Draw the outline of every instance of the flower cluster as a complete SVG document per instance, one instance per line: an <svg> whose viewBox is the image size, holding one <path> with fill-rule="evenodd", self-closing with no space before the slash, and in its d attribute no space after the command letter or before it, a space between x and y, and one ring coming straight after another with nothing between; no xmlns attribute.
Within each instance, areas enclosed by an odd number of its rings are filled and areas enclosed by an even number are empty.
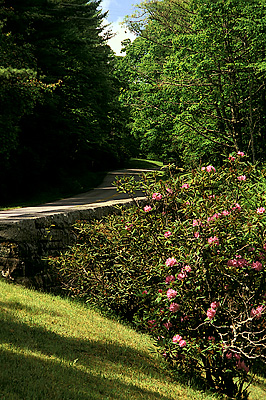
<svg viewBox="0 0 266 400"><path fill-rule="evenodd" d="M164 234L164 236L165 238L169 238L172 234L170 231L166 231Z"/></svg>
<svg viewBox="0 0 266 400"><path fill-rule="evenodd" d="M186 183L182 185L181 188L182 189L187 189L191 186L187 183Z"/></svg>
<svg viewBox="0 0 266 400"><path fill-rule="evenodd" d="M260 318L262 316L262 312L265 311L265 306L261 305L256 308L257 309L252 308L250 315L252 317Z"/></svg>
<svg viewBox="0 0 266 400"><path fill-rule="evenodd" d="M150 212L152 209L152 207L148 205L147 204L144 208L145 213L146 212Z"/></svg>
<svg viewBox="0 0 266 400"><path fill-rule="evenodd" d="M213 301L215 302L212 302L209 309L208 308L206 315L207 313L207 317L210 321L211 320L215 317L217 310L217 309L220 305L221 304L217 301Z"/></svg>
<svg viewBox="0 0 266 400"><path fill-rule="evenodd" d="M172 267L177 264L177 260L173 257L169 258L168 258L165 263L166 266L168 267Z"/></svg>
<svg viewBox="0 0 266 400"><path fill-rule="evenodd" d="M219 245L219 238L216 236L208 238L208 243L211 245Z"/></svg>
<svg viewBox="0 0 266 400"><path fill-rule="evenodd" d="M206 170L209 174L211 171L216 172L216 170L214 166L210 165L206 166L208 167L202 167L201 170L203 171Z"/></svg>
<svg viewBox="0 0 266 400"><path fill-rule="evenodd" d="M152 187L153 212L146 218L148 228L145 232L145 247L154 250L148 270L152 264L156 271L156 276L146 278L149 288L147 296L142 296L143 305L138 312L139 323L148 324L149 329L165 357L177 367L205 371L211 376L213 381L221 391L226 392L226 386L237 377L245 377L253 363L252 356L259 358L261 349L266 352L264 337L266 300L263 296L262 290L266 277L266 242L266 206L264 193L258 197L254 183L259 175L241 159L246 155L241 151L230 155L222 168L218 170L212 164L201 167L188 174L172 177L167 181L158 180ZM245 335L254 338L248 342ZM254 349L253 343L261 344ZM265 180L263 175L257 179Z"/></svg>
<svg viewBox="0 0 266 400"><path fill-rule="evenodd" d="M153 193L152 198L153 200L157 200L158 201L162 199L162 194L160 193Z"/></svg>
<svg viewBox="0 0 266 400"><path fill-rule="evenodd" d="M172 340L173 342L173 343L177 344L178 343L181 348L185 347L187 345L186 341L182 338L183 337L179 335L175 335Z"/></svg>

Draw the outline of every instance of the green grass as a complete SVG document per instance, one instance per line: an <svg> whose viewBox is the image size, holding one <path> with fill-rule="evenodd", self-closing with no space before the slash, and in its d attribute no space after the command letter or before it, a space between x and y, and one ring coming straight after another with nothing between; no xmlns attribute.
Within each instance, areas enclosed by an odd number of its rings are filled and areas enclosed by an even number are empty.
<svg viewBox="0 0 266 400"><path fill-rule="evenodd" d="M148 336L136 332L132 329L113 320L104 317L95 311L80 304L74 303L69 300L38 292L9 284L0 280L0 316L1 320L0 339L0 400L106 400L110 399L119 400L208 400L218 398L213 395L200 392L184 386L173 380L167 370L163 370L161 363ZM266 396L266 380L260 379L253 389L251 400L264 400Z"/></svg>

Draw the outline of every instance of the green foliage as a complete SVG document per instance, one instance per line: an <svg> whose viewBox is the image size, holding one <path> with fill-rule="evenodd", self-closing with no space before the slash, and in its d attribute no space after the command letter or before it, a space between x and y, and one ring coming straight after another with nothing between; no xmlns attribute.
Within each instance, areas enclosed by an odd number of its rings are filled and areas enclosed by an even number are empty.
<svg viewBox="0 0 266 400"><path fill-rule="evenodd" d="M114 74L116 59L107 43L108 33L104 33L104 16L98 9L99 1L23 0L19 2L11 0L0 0L1 33L0 48L1 60L0 79L1 83L0 96L2 107L0 112L1 182L1 197L17 198L21 191L27 192L33 185L38 192L39 182L50 183L55 186L60 185L60 177L62 173L75 171L82 174L86 171L104 170L122 162L131 153L127 149L127 132L123 127L126 116L118 99L120 87L118 79ZM15 179L18 184L10 185Z"/></svg>
<svg viewBox="0 0 266 400"><path fill-rule="evenodd" d="M139 306L139 300L138 295L143 285L143 280L148 283L155 279L156 281L156 269L151 266L147 267L147 257L143 254L143 250L149 249L150 244L145 242L145 231L140 233L132 244L125 228L126 223L123 217L117 217L113 216L104 221L87 223L80 223L75 226L78 237L78 244L58 258L50 259L50 264L55 275L56 272L62 288L72 297L76 297L88 302L96 304L97 306L110 312L114 312L127 320L131 321Z"/></svg>
<svg viewBox="0 0 266 400"><path fill-rule="evenodd" d="M141 181L135 183L126 179L117 181L118 190L134 194L134 190L141 188L147 192L147 204L122 211L122 215L109 217L103 222L76 225L79 235L78 243L74 248L51 263L61 282L62 287L68 290L69 294L104 306L135 322L138 327L153 336L159 351L175 369L204 378L206 386L232 398L243 399L248 397L248 384L251 378L253 366L266 361L265 331L266 327L265 313L266 307L265 299L266 219L265 200L266 172L245 161L244 152L230 155L219 170L210 165L195 169L188 173L181 172L172 167L162 175L155 172L145 175Z"/></svg>
<svg viewBox="0 0 266 400"><path fill-rule="evenodd" d="M184 162L197 165L199 159L206 160L215 153L217 162L221 162L221 152L224 147L229 151L242 149L252 156L253 162L265 157L264 141L265 131L265 51L266 7L264 1L255 0L245 1L239 0L199 1L166 0L158 2L145 2L140 4L138 12L128 20L129 28L139 36L132 44L126 43L126 55L123 62L128 75L129 89L125 88L124 100L131 104L132 129L139 138L142 148L154 148L161 157L170 157L170 153L178 154Z"/></svg>

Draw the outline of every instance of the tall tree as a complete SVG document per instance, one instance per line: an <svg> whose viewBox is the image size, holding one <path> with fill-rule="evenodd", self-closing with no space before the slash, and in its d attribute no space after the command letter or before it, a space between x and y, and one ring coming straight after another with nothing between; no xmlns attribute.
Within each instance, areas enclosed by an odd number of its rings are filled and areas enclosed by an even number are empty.
<svg viewBox="0 0 266 400"><path fill-rule="evenodd" d="M219 155L224 149L228 151L241 149L252 155L253 161L265 157L265 78L266 8L264 0L218 0L214 2L210 0L164 0L144 3L140 6L145 13L145 19L129 21L131 29L150 42L158 44L162 41L154 28L151 35L149 30L151 25L156 25L157 32L167 32L169 52L161 65L157 63L158 70L160 70L160 85L171 90L175 87L178 94L176 98L176 114L173 119L174 136L184 159L189 160L191 152L198 158L206 154L215 152ZM151 61L156 64L154 56Z"/></svg>
<svg viewBox="0 0 266 400"><path fill-rule="evenodd" d="M37 182L43 179L55 180L70 170L90 168L97 163L105 168L112 162L121 158L119 142L114 134L115 122L112 113L114 109L119 117L120 107L118 100L119 91L116 80L112 76L115 60L114 55L107 43L108 33L104 33L103 20L104 16L99 10L100 1L72 0L22 0L18 2L14 0L0 0L0 15L4 40L12 36L15 56L12 51L6 51L2 40L1 51L7 55L4 67L15 69L24 68L24 75L30 95L28 107L23 107L16 121L12 112L12 94L8 95L7 106L11 117L16 126L15 144L12 148L11 169L16 174L21 171L21 183L24 176ZM16 85L13 80L8 80L9 84L14 94ZM13 124L9 127L14 135ZM11 133L7 137L8 142L12 137Z"/></svg>

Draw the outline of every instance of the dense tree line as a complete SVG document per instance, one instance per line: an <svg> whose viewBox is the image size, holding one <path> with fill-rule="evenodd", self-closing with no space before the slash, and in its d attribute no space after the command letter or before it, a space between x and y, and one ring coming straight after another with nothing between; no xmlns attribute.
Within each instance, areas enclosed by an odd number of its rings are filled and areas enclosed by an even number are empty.
<svg viewBox="0 0 266 400"><path fill-rule="evenodd" d="M221 154L241 150L250 155L253 162L265 159L266 147L265 53L266 37L266 3L262 0L162 0L141 3L137 9L136 14L128 19L128 26L138 36L133 43L124 42L126 54L121 64L121 68L128 77L123 94L124 101L131 107L131 123L134 134L138 138L143 153L150 154L163 158L173 158L188 163L196 163L201 159L215 156L219 160Z"/></svg>
<svg viewBox="0 0 266 400"><path fill-rule="evenodd" d="M74 171L78 173L88 169L110 168L123 160L127 155L126 132L124 126L125 112L118 100L120 87L115 71L116 58L107 43L110 32L103 25L104 16L99 10L100 1L70 0L0 0L0 28L1 32L0 53L1 60L0 69L0 167L1 199L15 195L21 190L27 190L46 181L60 182L60 178Z"/></svg>
<svg viewBox="0 0 266 400"><path fill-rule="evenodd" d="M139 4L135 15L128 19L128 26L136 35L135 41L124 41L125 57L116 57L108 45L109 30L103 27L104 14L100 11L100 1L70 0L0 0L0 84L0 177L1 199L14 197L22 190L36 189L46 182L57 184L70 173L79 174L86 170L113 167L135 152L144 155L181 163L194 164L211 156L219 160L222 154L241 150L250 155L253 161L264 160L266 152L266 96L265 83L266 7L265 0L153 0Z"/></svg>

